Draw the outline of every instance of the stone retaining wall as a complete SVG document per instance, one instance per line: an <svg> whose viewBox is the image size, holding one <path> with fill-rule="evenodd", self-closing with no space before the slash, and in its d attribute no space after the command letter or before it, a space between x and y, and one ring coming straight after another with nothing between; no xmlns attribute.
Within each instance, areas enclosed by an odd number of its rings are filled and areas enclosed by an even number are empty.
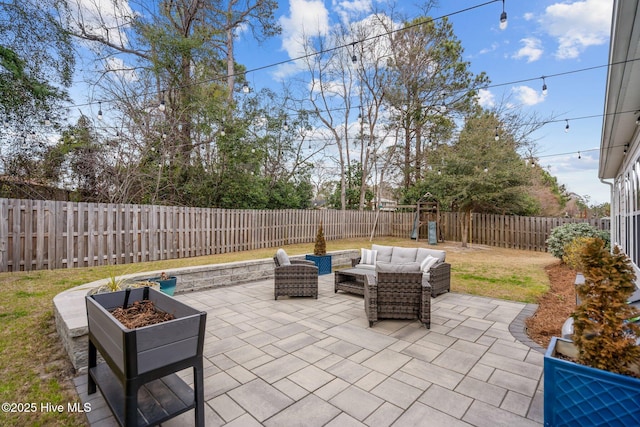
<svg viewBox="0 0 640 427"><path fill-rule="evenodd" d="M274 265L273 258L263 259L162 270L120 276L119 279L134 281L159 276L162 271L177 278L176 294L202 290L264 280L273 279ZM88 331L86 313L85 297L89 291L106 283L109 280L105 278L67 290L57 295L53 298L56 327L58 333L74 367L78 371L86 370L87 364ZM332 268L351 266L351 259L359 255L359 250L329 251L332 256ZM294 259L304 259L304 255L290 257Z"/></svg>

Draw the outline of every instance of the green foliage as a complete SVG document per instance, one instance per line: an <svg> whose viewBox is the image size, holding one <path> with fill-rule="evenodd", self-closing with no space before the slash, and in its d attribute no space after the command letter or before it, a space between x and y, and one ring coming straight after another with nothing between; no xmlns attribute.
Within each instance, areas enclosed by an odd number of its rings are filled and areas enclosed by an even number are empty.
<svg viewBox="0 0 640 427"><path fill-rule="evenodd" d="M314 255L319 256L327 255L326 254L326 242L323 229L322 222L320 222L317 232L314 248Z"/></svg>
<svg viewBox="0 0 640 427"><path fill-rule="evenodd" d="M626 302L635 289L635 274L630 259L616 247L612 255L602 239L592 239L584 248L581 261L585 283L577 288L581 303L573 314L574 324L574 334L573 339L579 351L578 359L582 364L620 374L628 373L630 364L640 362L640 346L636 345L636 340L640 333L640 326L626 320L640 316L640 311Z"/></svg>
<svg viewBox="0 0 640 427"><path fill-rule="evenodd" d="M608 245L610 239L608 231L600 230L593 226L587 223L567 223L553 229L549 237L546 242L548 250L554 257L562 259L564 254L565 246L570 243L577 237L597 237L603 240Z"/></svg>
<svg viewBox="0 0 640 427"><path fill-rule="evenodd" d="M467 117L464 128L460 134L458 140L451 146L441 146L432 153L432 166L423 179L405 193L403 203L413 203L423 194L430 192L440 201L442 209L463 212L476 212L521 215L528 215L537 211L538 205L522 190L531 182L531 170L516 152L515 145L505 130L499 140L495 141L495 129L499 122L493 114L479 109L471 116Z"/></svg>

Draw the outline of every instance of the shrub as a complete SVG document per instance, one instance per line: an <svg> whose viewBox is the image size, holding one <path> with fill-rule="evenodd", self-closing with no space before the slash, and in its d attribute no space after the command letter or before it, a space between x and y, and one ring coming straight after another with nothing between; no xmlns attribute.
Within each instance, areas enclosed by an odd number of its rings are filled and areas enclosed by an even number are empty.
<svg viewBox="0 0 640 427"><path fill-rule="evenodd" d="M585 247L591 243L595 238L591 237L580 236L575 238L569 243L564 247L562 258L562 261L573 269L577 271L582 271L582 264L581 259L582 253Z"/></svg>
<svg viewBox="0 0 640 427"><path fill-rule="evenodd" d="M326 243L323 230L322 222L321 221L317 232L314 248L314 255L319 256L327 255L326 254Z"/></svg>
<svg viewBox="0 0 640 427"><path fill-rule="evenodd" d="M565 246L577 237L596 237L601 239L607 248L609 245L609 232L604 230L600 230L586 223L568 223L554 228L546 242L548 250L553 256L562 259L563 257Z"/></svg>
<svg viewBox="0 0 640 427"><path fill-rule="evenodd" d="M631 365L640 361L640 346L636 345L636 339L640 334L640 326L626 321L640 315L640 311L626 302L635 289L635 272L629 258L616 247L612 254L605 246L605 242L600 239L592 239L583 249L581 260L585 282L576 288L581 302L572 315L574 322L574 331L573 340L578 348L578 360L585 365L621 374L627 374Z"/></svg>

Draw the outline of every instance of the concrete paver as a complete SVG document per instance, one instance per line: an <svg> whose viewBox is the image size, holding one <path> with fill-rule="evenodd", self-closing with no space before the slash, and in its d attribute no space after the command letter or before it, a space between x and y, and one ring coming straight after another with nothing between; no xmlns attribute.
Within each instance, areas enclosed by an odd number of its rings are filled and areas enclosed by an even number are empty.
<svg viewBox="0 0 640 427"><path fill-rule="evenodd" d="M448 292L432 300L432 324L429 330L414 320L383 320L370 328L366 319L362 296L333 292L333 274L319 277L319 299L279 297L273 300L273 280L177 295L178 300L208 312L204 359L205 418L207 426L377 426L539 426L542 422L542 349L530 341L523 330L524 318L532 314L536 306ZM74 379L82 403L91 402L93 410L86 415L91 426L111 426L116 424L100 394L87 395L85 374ZM193 425L193 410L166 422L163 426ZM192 383L191 373L180 372L180 376Z"/></svg>

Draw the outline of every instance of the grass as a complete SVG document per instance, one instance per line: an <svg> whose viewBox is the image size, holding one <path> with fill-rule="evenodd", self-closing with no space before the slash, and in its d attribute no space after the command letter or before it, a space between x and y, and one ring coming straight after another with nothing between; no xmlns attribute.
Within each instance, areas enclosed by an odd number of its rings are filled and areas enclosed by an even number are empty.
<svg viewBox="0 0 640 427"><path fill-rule="evenodd" d="M275 249L268 248L244 252L135 264L47 271L0 273L0 320L3 326L0 336L0 365L1 369L0 396L2 402L35 403L38 411L0 414L0 424L10 426L32 425L37 426L76 426L85 425L84 415L71 413L48 413L40 411L40 405L47 402L65 405L79 402L71 380L74 373L55 330L52 300L58 293L81 284L110 276L171 268L272 257ZM445 243L434 248L447 250L447 261L452 264L452 291L524 302L533 302L549 288L549 282L543 268L554 260L550 254L479 246L461 249L459 243ZM368 239L327 241L327 250L356 249L372 245ZM427 243L397 238L376 239L374 243L410 247L429 247ZM290 255L312 253L313 243L284 246Z"/></svg>

